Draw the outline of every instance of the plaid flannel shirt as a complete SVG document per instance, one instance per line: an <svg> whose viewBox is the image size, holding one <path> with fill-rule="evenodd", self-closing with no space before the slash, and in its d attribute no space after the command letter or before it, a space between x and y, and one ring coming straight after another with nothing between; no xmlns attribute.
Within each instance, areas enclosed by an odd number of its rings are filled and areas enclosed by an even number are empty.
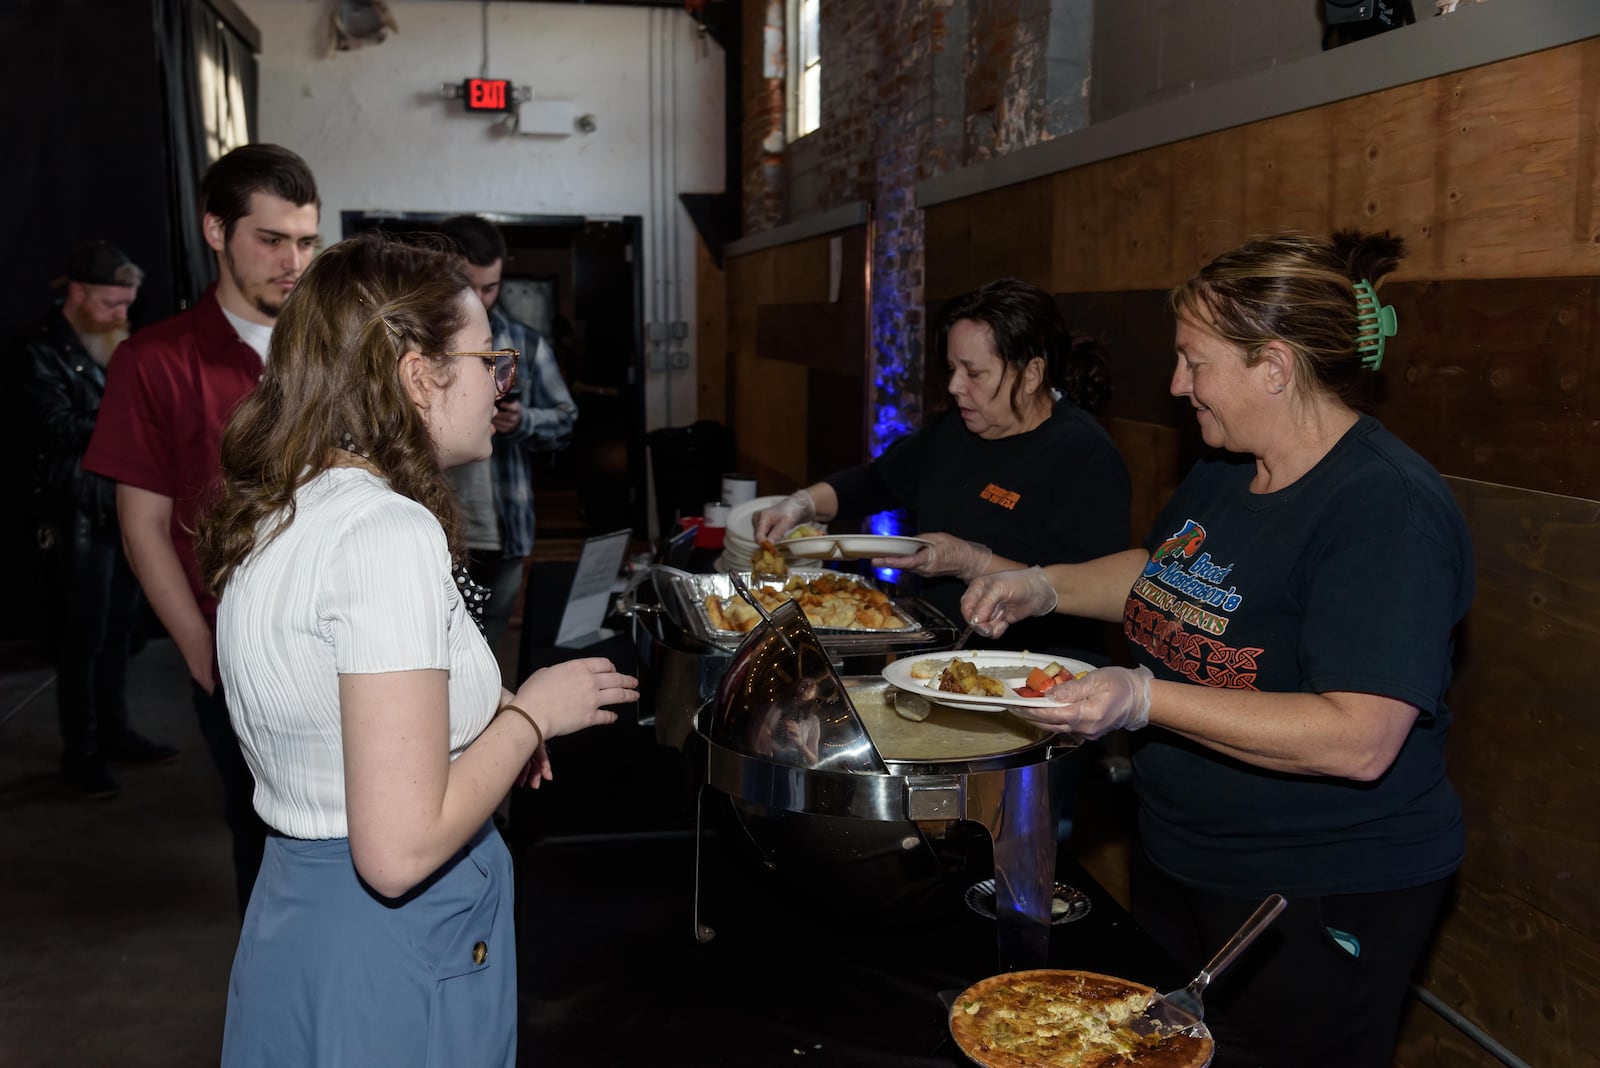
<svg viewBox="0 0 1600 1068"><path fill-rule="evenodd" d="M523 353L513 393L522 405L520 426L510 431L494 433L491 466L495 501L502 537L502 553L507 557L525 557L533 550L535 527L531 458L534 453L553 452L567 447L579 412L563 379L551 347L536 330L508 316L497 306L488 314L496 348L516 348Z"/></svg>

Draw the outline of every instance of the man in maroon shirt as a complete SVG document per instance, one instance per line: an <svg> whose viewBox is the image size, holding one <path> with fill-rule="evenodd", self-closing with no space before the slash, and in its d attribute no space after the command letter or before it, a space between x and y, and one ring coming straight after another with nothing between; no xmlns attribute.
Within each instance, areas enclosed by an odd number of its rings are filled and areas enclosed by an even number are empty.
<svg viewBox="0 0 1600 1068"><path fill-rule="evenodd" d="M287 297L316 250L320 205L313 176L299 155L275 145L257 144L236 149L215 162L202 178L203 233L217 260L218 280L194 307L137 333L118 348L109 373L98 422L82 466L115 481L117 513L128 558L147 598L180 651L192 678L200 728L223 780L241 913L247 904L260 865L266 829L252 807L253 779L238 746L215 668L215 600L202 588L191 532L220 472L220 442L229 417L261 377L272 327Z"/></svg>

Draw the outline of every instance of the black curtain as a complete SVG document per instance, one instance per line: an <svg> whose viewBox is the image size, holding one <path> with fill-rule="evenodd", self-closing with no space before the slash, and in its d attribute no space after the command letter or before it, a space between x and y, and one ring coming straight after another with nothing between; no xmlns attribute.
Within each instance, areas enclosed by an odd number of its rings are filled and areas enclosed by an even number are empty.
<svg viewBox="0 0 1600 1068"><path fill-rule="evenodd" d="M167 190L171 232L174 285L181 306L192 304L215 277L215 257L204 241L200 223L199 180L208 166L228 150L255 139L258 63L246 42L226 24L204 0L155 0L156 40L166 105Z"/></svg>

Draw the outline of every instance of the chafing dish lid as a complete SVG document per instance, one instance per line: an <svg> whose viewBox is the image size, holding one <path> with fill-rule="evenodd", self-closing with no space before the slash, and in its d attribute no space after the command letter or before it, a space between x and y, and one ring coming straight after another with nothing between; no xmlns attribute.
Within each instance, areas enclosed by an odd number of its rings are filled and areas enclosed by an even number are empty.
<svg viewBox="0 0 1600 1068"><path fill-rule="evenodd" d="M798 604L789 600L770 613L740 644L723 679L707 733L712 740L736 751L791 766L846 772L886 772L886 767L856 714L843 683Z"/></svg>

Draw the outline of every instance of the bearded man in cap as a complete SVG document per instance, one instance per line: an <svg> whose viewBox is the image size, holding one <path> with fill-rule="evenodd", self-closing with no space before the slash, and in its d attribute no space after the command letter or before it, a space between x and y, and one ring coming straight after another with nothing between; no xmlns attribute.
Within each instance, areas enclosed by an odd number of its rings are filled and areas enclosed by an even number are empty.
<svg viewBox="0 0 1600 1068"><path fill-rule="evenodd" d="M136 299L144 273L118 248L102 240L78 247L69 258L64 299L23 338L23 397L30 424L35 514L40 544L52 557L61 621L57 655L57 703L63 746L61 772L66 782L85 797L113 798L120 791L107 763L156 764L171 761L178 751L130 730L124 687L132 626L139 604L139 589L123 552L116 513L114 482L83 470L81 461L94 430L113 350L128 334L128 310Z"/></svg>

